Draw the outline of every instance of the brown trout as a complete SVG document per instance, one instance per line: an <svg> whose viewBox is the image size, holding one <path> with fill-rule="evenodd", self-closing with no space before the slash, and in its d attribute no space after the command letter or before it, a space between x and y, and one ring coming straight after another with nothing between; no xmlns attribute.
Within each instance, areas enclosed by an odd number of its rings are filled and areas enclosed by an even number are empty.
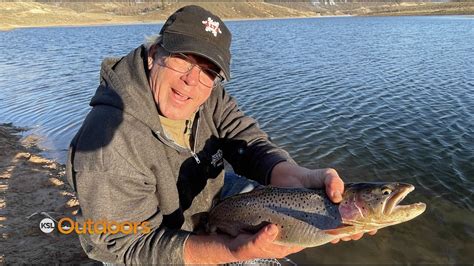
<svg viewBox="0 0 474 266"><path fill-rule="evenodd" d="M232 196L223 200L210 210L207 219L207 231L211 233L218 231L234 236L244 232L254 233L269 223L276 224L279 228L279 234L275 241L280 244L287 245L298 245L306 247L319 246L338 238L382 228L411 220L425 211L426 207L425 203L416 203L408 205L398 205L408 193L414 190L414 185L402 183L347 183L343 195L343 201L339 204L335 204L330 201L323 189L317 190L301 188L290 188L262 187L249 192Z"/></svg>

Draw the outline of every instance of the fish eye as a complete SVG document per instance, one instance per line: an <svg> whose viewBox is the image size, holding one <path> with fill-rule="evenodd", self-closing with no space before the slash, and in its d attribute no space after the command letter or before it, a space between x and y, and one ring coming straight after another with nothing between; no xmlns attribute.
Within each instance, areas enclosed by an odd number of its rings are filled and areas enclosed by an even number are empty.
<svg viewBox="0 0 474 266"><path fill-rule="evenodd" d="M391 189L387 188L383 188L382 190L382 194L385 195L390 195L392 191Z"/></svg>

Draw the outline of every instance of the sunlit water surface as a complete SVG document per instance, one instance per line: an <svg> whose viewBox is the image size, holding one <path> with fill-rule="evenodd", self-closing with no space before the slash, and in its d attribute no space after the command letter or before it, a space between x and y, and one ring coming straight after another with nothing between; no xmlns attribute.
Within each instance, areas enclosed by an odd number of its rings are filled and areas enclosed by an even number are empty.
<svg viewBox="0 0 474 266"><path fill-rule="evenodd" d="M399 181L413 183L417 188L405 201L409 202L424 201L429 205L424 215L410 222L382 230L375 236L356 241L308 249L290 257L297 263L474 263L474 204L474 18L457 17L349 18L331 18L227 22L233 33L233 79L226 87L239 100L241 107L246 113L255 117L276 143L285 148L302 165L315 168L335 167L346 181ZM27 133L40 136L47 156L64 162L66 148L89 110L88 103L98 84L100 63L104 57L124 55L141 43L145 36L157 32L161 25L135 25L104 27L70 27L23 29L0 33L0 121L31 128Z"/></svg>

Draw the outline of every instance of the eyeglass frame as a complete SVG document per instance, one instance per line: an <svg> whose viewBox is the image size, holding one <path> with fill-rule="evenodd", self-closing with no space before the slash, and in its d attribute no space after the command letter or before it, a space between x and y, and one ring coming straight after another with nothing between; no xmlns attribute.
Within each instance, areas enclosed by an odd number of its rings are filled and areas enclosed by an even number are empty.
<svg viewBox="0 0 474 266"><path fill-rule="evenodd" d="M179 73L184 74L188 74L196 66L199 70L199 77L198 79L201 84L209 88L213 88L217 85L223 83L225 79L223 75L210 68L205 68L205 72L203 69L199 64L193 63L191 62L191 58L187 55L183 53L173 53L167 50L162 44L158 44L168 55L162 57L164 57L169 58L174 55L178 55L182 57L181 59L185 60L189 65L188 70L184 72L175 69L167 65L168 64L164 61L163 60L163 64L159 64ZM207 76L206 71L214 74L215 72L215 77L213 81L213 85L209 86L207 85L202 82L200 76L202 71Z"/></svg>

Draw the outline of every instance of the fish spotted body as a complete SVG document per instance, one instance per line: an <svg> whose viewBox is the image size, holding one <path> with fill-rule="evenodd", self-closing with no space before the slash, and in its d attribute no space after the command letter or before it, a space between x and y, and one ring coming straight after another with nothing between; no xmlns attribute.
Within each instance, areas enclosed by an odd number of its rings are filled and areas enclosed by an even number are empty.
<svg viewBox="0 0 474 266"><path fill-rule="evenodd" d="M425 211L426 207L425 203L418 203L407 205L399 205L400 201L409 193L414 190L413 185L401 183L351 183L346 184L342 202L338 205L331 202L323 189L318 190L299 188L262 187L246 193L236 195L225 199L209 211L207 228L208 232L220 231L235 236L243 232L254 233L266 225L272 223L279 227L279 233L275 241L280 244L287 245L298 245L306 247L319 246L339 238L386 227L411 220Z"/></svg>

